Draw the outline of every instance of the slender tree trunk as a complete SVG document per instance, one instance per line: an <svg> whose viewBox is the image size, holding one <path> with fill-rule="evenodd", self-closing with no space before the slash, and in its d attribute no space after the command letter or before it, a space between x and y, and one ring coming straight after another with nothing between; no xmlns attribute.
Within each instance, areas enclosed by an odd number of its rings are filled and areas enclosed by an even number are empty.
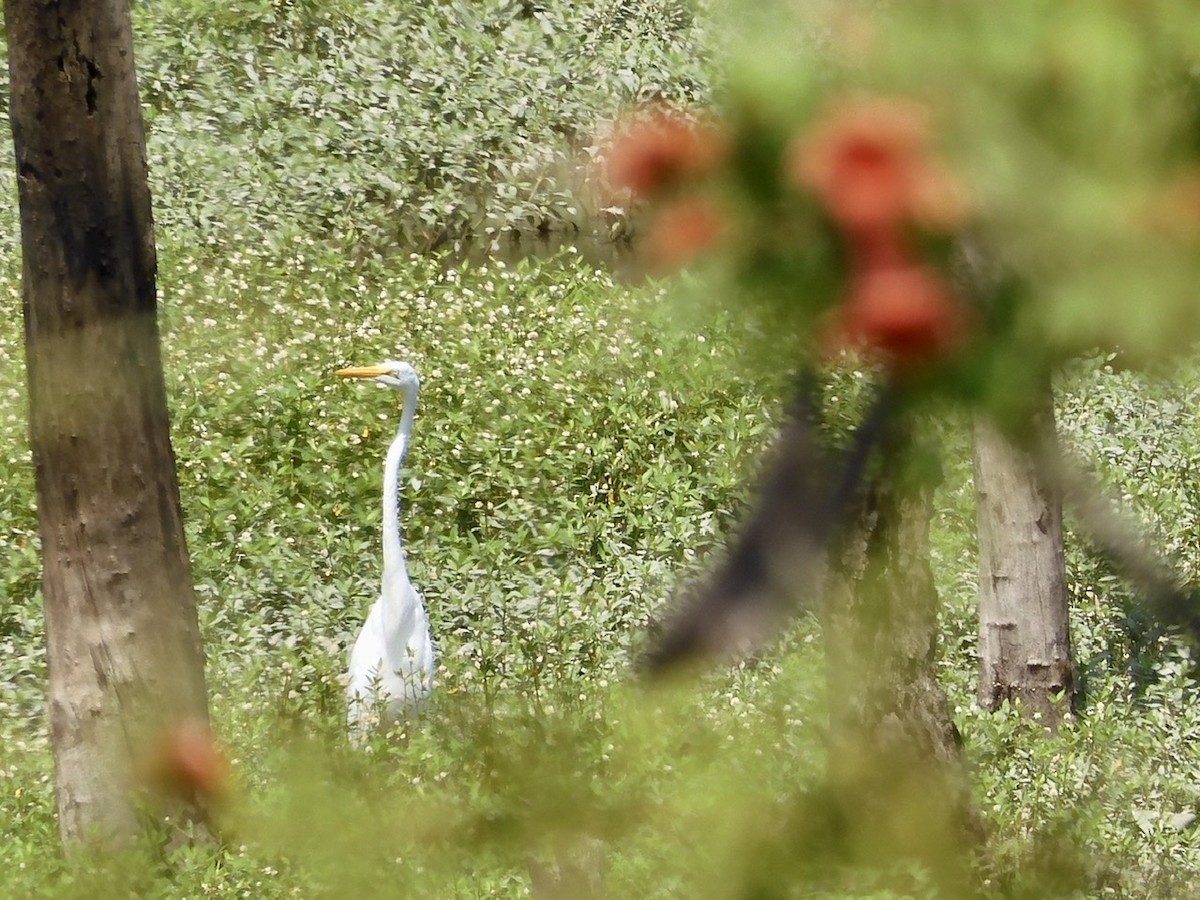
<svg viewBox="0 0 1200 900"><path fill-rule="evenodd" d="M926 479L912 482L898 468L906 458L899 441L885 448L885 470L870 491L864 514L843 548L839 570L831 584L824 616L831 711L830 779L854 852L873 865L890 858L915 860L930 870L951 893L965 884L968 852L981 836L979 818L971 800L965 759L945 694L936 677L938 599L930 565L928 536L933 485Z"/></svg>
<svg viewBox="0 0 1200 900"><path fill-rule="evenodd" d="M1069 629L1069 615L1064 556L1061 492L1040 475L1034 460L986 421L977 420L974 433L974 473L978 520L980 587L980 703L993 710L1006 701L1019 701L1019 707L1054 729L1071 708L1075 689ZM1053 398L1048 384L1032 425L1038 441L1054 437Z"/></svg>
<svg viewBox="0 0 1200 900"><path fill-rule="evenodd" d="M60 830L64 840L121 841L138 829L140 766L162 730L181 720L208 723L203 665L167 413L156 317L155 258L143 130L133 63L131 28L127 0L64 0L55 3L5 0L11 91L11 117L19 180L23 258L24 308L31 429L43 550L51 738L55 757ZM159 810L178 822L197 814L197 799L180 794Z"/></svg>

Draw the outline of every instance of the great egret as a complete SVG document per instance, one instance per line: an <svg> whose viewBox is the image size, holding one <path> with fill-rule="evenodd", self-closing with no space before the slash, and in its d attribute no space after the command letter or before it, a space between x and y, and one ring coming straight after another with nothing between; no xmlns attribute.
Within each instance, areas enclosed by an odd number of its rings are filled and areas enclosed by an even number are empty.
<svg viewBox="0 0 1200 900"><path fill-rule="evenodd" d="M426 610L421 597L409 579L400 531L399 477L412 429L419 392L419 379L413 367L406 362L388 361L377 365L341 369L334 374L339 378L367 379L402 392L404 400L399 428L386 456L383 483L383 568L381 594L372 607L350 655L347 689L349 728L360 737L378 721L377 709L384 723L416 709L432 690L435 657Z"/></svg>

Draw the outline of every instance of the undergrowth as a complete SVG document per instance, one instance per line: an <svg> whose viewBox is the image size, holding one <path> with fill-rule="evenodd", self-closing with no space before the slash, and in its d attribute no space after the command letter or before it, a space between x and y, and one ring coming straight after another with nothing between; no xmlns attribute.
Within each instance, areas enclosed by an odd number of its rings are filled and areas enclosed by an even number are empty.
<svg viewBox="0 0 1200 900"><path fill-rule="evenodd" d="M59 853L43 695L45 673L32 467L26 437L14 177L0 169L0 449L0 818L0 893L6 896L528 896L580 896L596 882L612 897L891 896L869 872L847 872L793 838L823 776L825 689L820 634L807 614L753 660L652 691L629 675L661 602L702 567L735 527L787 392L789 375L746 354L764 339L734 309L681 316L661 285L624 286L574 255L510 265L411 255L406 250L468 235L581 229L589 208L571 189L598 122L632 99L704 100L710 90L704 17L684 3L530 4L139 3L138 48L159 230L159 283L173 433L208 665L212 712L235 771L220 846L175 852L140 846L127 857L65 861ZM1052 737L1007 710L988 714L975 707L975 526L965 425L948 422L933 548L943 608L942 673L993 839L976 866L988 896L1185 896L1198 891L1196 681L1188 653L1155 629L1117 577L1077 536L1069 537L1074 635L1085 691L1080 713ZM440 657L435 702L420 721L355 753L346 746L341 682L346 650L378 589L380 467L399 414L393 394L334 381L335 368L399 357L413 361L425 381L402 497L411 574L427 602ZM1197 495L1189 479L1198 377L1194 364L1155 379L1090 360L1059 381L1060 426L1185 572L1196 572ZM922 895L922 873L911 873L909 894Z"/></svg>

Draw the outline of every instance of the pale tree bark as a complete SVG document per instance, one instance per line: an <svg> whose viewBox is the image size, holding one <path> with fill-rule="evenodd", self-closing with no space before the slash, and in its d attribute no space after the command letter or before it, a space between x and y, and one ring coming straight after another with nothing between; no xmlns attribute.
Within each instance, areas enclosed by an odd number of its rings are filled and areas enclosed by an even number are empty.
<svg viewBox="0 0 1200 900"><path fill-rule="evenodd" d="M155 258L143 130L133 63L130 17L126 0L4 1L10 66L11 118L19 180L23 257L24 313L32 443L43 549L50 717L60 828L64 841L95 840L113 843L135 834L145 808L138 793L143 765L159 735L180 721L208 724L203 663L168 422L156 317ZM199 815L200 798L180 792L151 808L178 824Z"/></svg>
<svg viewBox="0 0 1200 900"><path fill-rule="evenodd" d="M968 857L983 835L981 819L973 803L962 744L936 673L939 603L930 563L929 533L933 481L905 470L909 447L905 435L895 433L884 451L882 472L872 486L859 521L849 533L827 595L822 618L827 652L831 723L830 782L849 851L871 865L886 860L917 861L952 895L969 883Z"/></svg>
<svg viewBox="0 0 1200 900"><path fill-rule="evenodd" d="M979 549L980 617L980 663L979 696L982 705L993 710L1006 701L1018 702L1019 708L1054 729L1071 708L1075 689L1069 626L1068 594L1065 571L1061 491L1042 475L1033 456L1017 446L988 421L978 419L974 431L974 471ZM1034 441L1052 444L1055 430L1052 392L1047 384L1033 419L1027 426Z"/></svg>

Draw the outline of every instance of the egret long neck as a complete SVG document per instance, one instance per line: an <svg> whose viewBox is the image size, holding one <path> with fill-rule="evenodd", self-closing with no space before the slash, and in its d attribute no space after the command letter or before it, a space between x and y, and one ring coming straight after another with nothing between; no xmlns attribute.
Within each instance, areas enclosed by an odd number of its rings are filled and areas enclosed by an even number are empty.
<svg viewBox="0 0 1200 900"><path fill-rule="evenodd" d="M400 510L400 473L407 450L417 403L417 389L406 390L401 421L395 438L388 451L385 464L383 491L383 521L384 581L386 586L389 579L397 576L404 571L405 563L399 522Z"/></svg>

